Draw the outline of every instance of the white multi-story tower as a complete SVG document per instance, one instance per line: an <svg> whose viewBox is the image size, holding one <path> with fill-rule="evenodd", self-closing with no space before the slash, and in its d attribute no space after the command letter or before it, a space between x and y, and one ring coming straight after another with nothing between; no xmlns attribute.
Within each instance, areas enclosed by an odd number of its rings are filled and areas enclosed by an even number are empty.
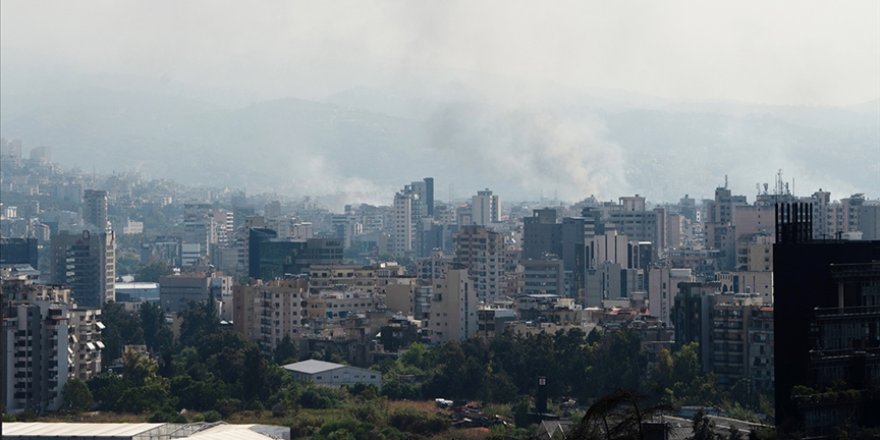
<svg viewBox="0 0 880 440"><path fill-rule="evenodd" d="M425 205L417 190L411 185L406 185L402 191L396 193L392 210L390 235L392 243L392 252L395 257L411 256L419 249L421 240L420 228L422 218L425 214Z"/></svg>
<svg viewBox="0 0 880 440"><path fill-rule="evenodd" d="M490 189L480 190L476 195L472 197L472 204L471 208L473 224L484 226L499 222L501 217L501 209L498 195L494 195Z"/></svg>
<svg viewBox="0 0 880 440"><path fill-rule="evenodd" d="M392 251L395 256L404 256L412 252L415 230L412 220L413 202L413 196L404 192L398 192L395 196L393 206L391 228Z"/></svg>
<svg viewBox="0 0 880 440"><path fill-rule="evenodd" d="M430 306L429 325L434 342L458 341L467 339L477 334L477 314L478 302L476 292L467 270L462 266L448 268L446 277L435 282Z"/></svg>
<svg viewBox="0 0 880 440"><path fill-rule="evenodd" d="M467 267L472 278L478 299L484 302L492 302L500 297L502 293L502 283L504 271L504 244L502 235L483 226L469 225L461 228L454 238L455 244L455 262Z"/></svg>

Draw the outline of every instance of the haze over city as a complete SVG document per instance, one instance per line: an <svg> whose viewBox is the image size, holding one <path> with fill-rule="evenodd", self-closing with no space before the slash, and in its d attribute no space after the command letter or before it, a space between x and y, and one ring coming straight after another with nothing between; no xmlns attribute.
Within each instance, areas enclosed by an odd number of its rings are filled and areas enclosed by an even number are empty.
<svg viewBox="0 0 880 440"><path fill-rule="evenodd" d="M880 1L762 1L385 1L37 1L1 0L0 13L0 417L9 440L299 440L507 439L586 440L823 440L880 438L880 24Z"/></svg>
<svg viewBox="0 0 880 440"><path fill-rule="evenodd" d="M537 8L525 2L446 2L434 5L351 2L342 4L272 3L254 7L237 3L91 2L87 4L4 2L2 21L2 99L0 116L5 136L26 139L29 145L48 145L62 162L103 172L137 170L150 177L173 178L184 183L245 188L249 191L317 196L334 208L353 201L386 202L374 195L390 192L403 179L430 174L449 184L438 188L438 198L462 197L484 187L502 188L511 200L607 198L635 192L656 200L672 201L696 187L712 188L727 175L733 188L751 195L757 183L772 182L779 168L801 188L822 188L842 195L864 190L875 197L880 167L880 35L878 3L867 1L833 5L822 2L748 2L731 5L672 2L558 3ZM207 155L212 166L199 166Z"/></svg>

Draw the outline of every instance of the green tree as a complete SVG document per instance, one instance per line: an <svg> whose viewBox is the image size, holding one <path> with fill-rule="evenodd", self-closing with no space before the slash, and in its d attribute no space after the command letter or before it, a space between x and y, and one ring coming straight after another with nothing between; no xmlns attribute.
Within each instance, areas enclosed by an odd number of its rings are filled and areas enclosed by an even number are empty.
<svg viewBox="0 0 880 440"><path fill-rule="evenodd" d="M180 343L186 346L197 346L200 339L216 332L218 328L219 320L216 307L213 300L209 300L198 302L190 302L184 311L180 314L183 320L180 332Z"/></svg>
<svg viewBox="0 0 880 440"><path fill-rule="evenodd" d="M449 428L449 420L436 414L419 411L406 408L402 408L394 412L389 419L389 423L394 427L401 431L422 436L427 436L445 431Z"/></svg>
<svg viewBox="0 0 880 440"><path fill-rule="evenodd" d="M591 406L580 421L569 434L568 438L585 439L638 439L645 438L645 434L642 430L643 421L651 417L658 412L670 409L664 405L645 406L641 403L646 397L633 391L620 390L600 398Z"/></svg>
<svg viewBox="0 0 880 440"><path fill-rule="evenodd" d="M125 310L121 304L110 302L102 306L102 323L106 326L102 333L102 341L106 347L102 350L102 364L109 365L123 356L123 347L126 345L137 345L144 344L144 336L143 327L139 315Z"/></svg>
<svg viewBox="0 0 880 440"><path fill-rule="evenodd" d="M110 372L105 372L92 378L88 383L89 388L93 397L96 402L99 409L111 411L116 410L118 401L128 386L120 375Z"/></svg>
<svg viewBox="0 0 880 440"><path fill-rule="evenodd" d="M86 383L76 378L72 378L67 381L62 389L63 397L62 409L67 412L77 413L91 409L94 403L92 394Z"/></svg>
<svg viewBox="0 0 880 440"><path fill-rule="evenodd" d="M172 268L164 262L158 261L160 262L155 262L141 268L137 273L136 280L140 282L158 282L161 277L172 273Z"/></svg>
<svg viewBox="0 0 880 440"><path fill-rule="evenodd" d="M690 439L695 440L714 440L718 438L714 430L714 424L705 413L701 407L693 416L692 423L693 435Z"/></svg>
<svg viewBox="0 0 880 440"><path fill-rule="evenodd" d="M699 358L699 346L697 342L693 342L685 345L673 355L674 365L673 367L672 378L673 383L692 383L701 373L701 368Z"/></svg>
<svg viewBox="0 0 880 440"><path fill-rule="evenodd" d="M513 411L515 425L520 428L527 428L531 424L530 407L530 399L525 396L519 399L512 409Z"/></svg>
<svg viewBox="0 0 880 440"><path fill-rule="evenodd" d="M274 353L274 359L277 364L282 365L292 362L295 362L297 358L297 352L296 347L289 335L285 335L281 342L277 346Z"/></svg>
<svg viewBox="0 0 880 440"><path fill-rule="evenodd" d="M147 411L154 411L162 407L172 406L168 380L158 375L156 362L147 356L136 352L127 352L123 358L123 378L125 386L115 405L118 411L141 413Z"/></svg>
<svg viewBox="0 0 880 440"><path fill-rule="evenodd" d="M166 321L165 316L158 304L153 302L147 302L142 304L139 313L139 317L142 325L144 341L147 347L153 352L158 352L162 350L170 349L173 343L173 336L170 327Z"/></svg>

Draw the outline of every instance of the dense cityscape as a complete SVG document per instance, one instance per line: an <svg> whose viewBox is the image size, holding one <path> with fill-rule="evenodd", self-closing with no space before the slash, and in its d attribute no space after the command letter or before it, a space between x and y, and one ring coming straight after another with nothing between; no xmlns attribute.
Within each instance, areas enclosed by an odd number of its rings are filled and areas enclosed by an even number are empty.
<svg viewBox="0 0 880 440"><path fill-rule="evenodd" d="M204 0L0 0L0 438L23 440L879 440L880 421L880 2L876 0L605 1L597 0L514 1L272 0L257 2Z"/></svg>
<svg viewBox="0 0 880 440"><path fill-rule="evenodd" d="M0 164L4 367L3 396L4 422L126 421L189 426L192 436L223 419L247 430L283 432L283 438L526 437L555 438L566 433L591 438L650 431L661 437L783 438L787 435L868 436L877 422L880 333L880 265L880 202L858 194L837 198L820 189L805 197L793 194L781 171L750 196L736 194L723 175L712 199L657 203L635 194L604 202L591 196L571 205L553 200L510 203L492 189L481 190L468 199L440 201L432 177L416 180L387 195L387 205L350 204L338 213L312 201L224 188L189 187L132 173L106 175L87 173L52 162L50 149L3 138Z"/></svg>

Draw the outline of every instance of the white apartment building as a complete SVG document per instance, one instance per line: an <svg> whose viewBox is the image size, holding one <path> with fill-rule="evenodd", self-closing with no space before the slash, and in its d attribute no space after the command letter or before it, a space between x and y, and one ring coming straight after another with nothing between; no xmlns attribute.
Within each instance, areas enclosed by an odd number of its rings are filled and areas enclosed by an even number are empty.
<svg viewBox="0 0 880 440"><path fill-rule="evenodd" d="M443 342L467 339L476 335L478 327L477 317L478 303L476 292L467 270L459 266L449 268L444 279L437 280L434 286L428 321L431 337L434 342Z"/></svg>
<svg viewBox="0 0 880 440"><path fill-rule="evenodd" d="M492 191L487 189L478 192L472 199L471 207L472 223L478 225L485 226L500 222L501 216L501 207L498 195L494 195Z"/></svg>

